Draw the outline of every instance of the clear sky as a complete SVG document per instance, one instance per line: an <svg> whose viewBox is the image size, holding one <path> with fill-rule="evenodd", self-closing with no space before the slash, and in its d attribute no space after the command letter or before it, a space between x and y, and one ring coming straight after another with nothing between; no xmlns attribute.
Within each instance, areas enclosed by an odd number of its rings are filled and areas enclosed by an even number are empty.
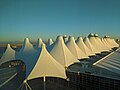
<svg viewBox="0 0 120 90"><path fill-rule="evenodd" d="M97 33L101 36L108 34L109 35L113 37L120 38L120 0L0 0L0 41L16 41L23 40L23 38L28 37L34 40L35 40L40 37L44 39L51 37L53 38L60 34L64 35L64 34L68 35L79 36L85 36L89 34L90 32Z"/></svg>

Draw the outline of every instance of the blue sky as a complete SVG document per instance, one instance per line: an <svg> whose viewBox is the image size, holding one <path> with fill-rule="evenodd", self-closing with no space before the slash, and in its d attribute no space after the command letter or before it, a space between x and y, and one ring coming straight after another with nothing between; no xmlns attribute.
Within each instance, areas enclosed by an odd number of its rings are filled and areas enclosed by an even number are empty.
<svg viewBox="0 0 120 90"><path fill-rule="evenodd" d="M33 40L37 40L37 38L41 37L45 39L52 37L53 38L60 34L64 35L64 34L68 35L79 36L85 36L89 34L90 32L97 33L101 36L108 34L109 35L116 38L120 38L120 0L0 0L0 41L22 41L25 37L29 37Z"/></svg>

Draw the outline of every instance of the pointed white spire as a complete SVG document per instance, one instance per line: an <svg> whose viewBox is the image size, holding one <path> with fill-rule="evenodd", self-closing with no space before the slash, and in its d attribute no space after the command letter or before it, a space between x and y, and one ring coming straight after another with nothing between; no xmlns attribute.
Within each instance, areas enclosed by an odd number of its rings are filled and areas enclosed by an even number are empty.
<svg viewBox="0 0 120 90"><path fill-rule="evenodd" d="M55 59L56 60L62 65L65 67L67 67L75 62L79 62L75 56L73 55L72 54L69 50L65 44L63 40L63 37L62 36L58 36L50 52L50 53Z"/></svg>
<svg viewBox="0 0 120 90"><path fill-rule="evenodd" d="M104 40L110 48L111 48L115 47L113 46L111 41L110 40L109 36L105 35L107 36L104 36L103 40L104 38Z"/></svg>
<svg viewBox="0 0 120 90"><path fill-rule="evenodd" d="M75 42L74 37L70 36L66 45L67 45L68 48L74 56L78 59L89 58L86 54L85 56L85 53L79 48Z"/></svg>
<svg viewBox="0 0 120 90"><path fill-rule="evenodd" d="M31 71L36 62L36 61L38 57L39 52L38 52L34 49L32 44L30 43L28 38L24 39L24 42L22 47L20 51L21 52L16 53L16 58L22 60L26 65L26 75L28 75Z"/></svg>
<svg viewBox="0 0 120 90"><path fill-rule="evenodd" d="M96 54L94 53L87 47L83 41L82 37L78 37L76 41L76 43L81 50L88 56L91 56Z"/></svg>
<svg viewBox="0 0 120 90"><path fill-rule="evenodd" d="M15 60L15 52L10 46L10 44L8 44L5 52L1 58L0 60L0 64L4 63L8 61Z"/></svg>
<svg viewBox="0 0 120 90"><path fill-rule="evenodd" d="M90 33L88 37L89 37L90 44L91 43L94 47L95 49L96 47L96 51L94 52L99 53L103 50L100 49L96 40L93 33Z"/></svg>
<svg viewBox="0 0 120 90"><path fill-rule="evenodd" d="M47 45L49 46L53 44L53 40L51 38L49 39L48 40L48 44Z"/></svg>
<svg viewBox="0 0 120 90"><path fill-rule="evenodd" d="M89 37L85 37L84 40L85 45L94 53L98 53L96 49L91 43L88 38Z"/></svg>
<svg viewBox="0 0 120 90"><path fill-rule="evenodd" d="M103 44L101 40L98 36L98 34L93 35L95 36L96 41L99 48L102 52L107 51L109 51L108 48L106 48L104 44Z"/></svg>
<svg viewBox="0 0 120 90"><path fill-rule="evenodd" d="M117 42L113 39L111 39L111 41L114 47L119 47L119 43L118 45Z"/></svg>
<svg viewBox="0 0 120 90"><path fill-rule="evenodd" d="M42 47L40 52L39 57L36 64L33 69L32 71L27 78L27 80L28 80L40 77L45 77L43 76L47 77L45 76L54 77L58 77L66 79L67 78L65 72L65 68L60 64L50 55L46 49L45 44L42 44Z"/></svg>
<svg viewBox="0 0 120 90"><path fill-rule="evenodd" d="M25 38L24 41L22 48L21 47L20 52L26 52L27 53L34 50L33 46L30 42L28 38Z"/></svg>
<svg viewBox="0 0 120 90"><path fill-rule="evenodd" d="M106 42L110 44L111 48L115 47L119 47L119 45L114 41L116 40L112 39L108 36L104 36L104 38L106 41Z"/></svg>
<svg viewBox="0 0 120 90"><path fill-rule="evenodd" d="M107 50L111 50L111 46L108 44L104 38L101 39L101 40L104 45L105 46Z"/></svg>
<svg viewBox="0 0 120 90"><path fill-rule="evenodd" d="M41 46L44 42L43 43L42 38L39 38L38 40L35 48L41 48Z"/></svg>
<svg viewBox="0 0 120 90"><path fill-rule="evenodd" d="M107 37L102 38L103 41L109 49L110 50L112 50L113 46L112 47L111 42L107 41L107 38L109 38L109 36L105 36Z"/></svg>

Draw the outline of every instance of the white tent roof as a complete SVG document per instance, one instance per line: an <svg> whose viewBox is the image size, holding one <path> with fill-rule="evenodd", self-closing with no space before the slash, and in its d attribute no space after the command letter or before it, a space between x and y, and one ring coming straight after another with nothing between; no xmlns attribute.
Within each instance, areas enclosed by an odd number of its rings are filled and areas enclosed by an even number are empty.
<svg viewBox="0 0 120 90"><path fill-rule="evenodd" d="M102 50L101 51L98 45L98 43L95 38L93 32L92 34L89 34L88 38L89 36L89 41L90 41L94 48L96 48L95 51L96 53L100 53Z"/></svg>
<svg viewBox="0 0 120 90"><path fill-rule="evenodd" d="M82 37L78 37L76 41L76 43L81 50L88 56L95 55L95 53L94 53L87 47L83 41Z"/></svg>
<svg viewBox="0 0 120 90"><path fill-rule="evenodd" d="M110 38L109 36L105 36L104 38L106 41L106 42L110 44L112 48L115 47L119 47L119 46L115 41L115 40Z"/></svg>
<svg viewBox="0 0 120 90"><path fill-rule="evenodd" d="M50 55L46 49L45 44L43 44L42 47L42 49L41 49L39 57L36 64L33 69L29 76L27 77L27 81L28 80L40 77L49 76L54 77L67 78L65 72L65 68L60 64Z"/></svg>
<svg viewBox="0 0 120 90"><path fill-rule="evenodd" d="M48 44L47 45L49 46L53 44L53 40L51 38L49 39L48 40Z"/></svg>
<svg viewBox="0 0 120 90"><path fill-rule="evenodd" d="M41 48L41 45L44 43L41 38L39 38L35 47L36 48Z"/></svg>
<svg viewBox="0 0 120 90"><path fill-rule="evenodd" d="M7 48L5 52L1 58L0 60L0 64L4 63L11 60L15 60L15 51L10 47L10 43L9 45L8 43Z"/></svg>
<svg viewBox="0 0 120 90"><path fill-rule="evenodd" d="M22 60L26 65L26 75L28 75L31 71L36 62L36 61L38 57L39 52L38 52L34 49L32 44L30 43L28 38L27 38L23 40L25 41L24 42L22 47L20 51L20 53L19 51L16 55L16 58Z"/></svg>
<svg viewBox="0 0 120 90"><path fill-rule="evenodd" d="M115 73L116 73L120 74L120 52L119 54L120 50L120 47L118 50L113 52L100 60L93 64L93 65L106 69Z"/></svg>
<svg viewBox="0 0 120 90"><path fill-rule="evenodd" d="M106 47L106 49L111 50L111 46L107 43L105 39L102 38L101 40L102 42Z"/></svg>
<svg viewBox="0 0 120 90"><path fill-rule="evenodd" d="M25 38L24 41L22 48L21 47L20 52L29 53L30 51L34 51L33 45L31 44L28 38Z"/></svg>
<svg viewBox="0 0 120 90"><path fill-rule="evenodd" d="M100 38L99 39L98 34L95 34L95 38L98 44L98 47L103 51L109 51L108 47L107 49L106 47L102 42Z"/></svg>
<svg viewBox="0 0 120 90"><path fill-rule="evenodd" d="M112 49L114 46L109 36L104 36L104 40L111 46Z"/></svg>
<svg viewBox="0 0 120 90"><path fill-rule="evenodd" d="M67 43L66 44L68 48L74 56L78 59L89 58L88 55L87 55L79 48L75 42L74 37L70 36Z"/></svg>
<svg viewBox="0 0 120 90"><path fill-rule="evenodd" d="M113 48L113 46L111 42L112 41L106 40L109 38L103 38L104 42L106 43L108 47Z"/></svg>
<svg viewBox="0 0 120 90"><path fill-rule="evenodd" d="M97 52L96 48L92 45L87 36L86 38L85 36L84 41L85 45L94 53L98 53Z"/></svg>
<svg viewBox="0 0 120 90"><path fill-rule="evenodd" d="M50 53L59 63L65 67L67 67L75 62L78 62L77 58L71 53L65 44L63 40L63 37L62 36L58 36L54 44L53 45L51 50Z"/></svg>
<svg viewBox="0 0 120 90"><path fill-rule="evenodd" d="M118 45L114 39L111 39L111 41L114 47L119 47L119 43Z"/></svg>

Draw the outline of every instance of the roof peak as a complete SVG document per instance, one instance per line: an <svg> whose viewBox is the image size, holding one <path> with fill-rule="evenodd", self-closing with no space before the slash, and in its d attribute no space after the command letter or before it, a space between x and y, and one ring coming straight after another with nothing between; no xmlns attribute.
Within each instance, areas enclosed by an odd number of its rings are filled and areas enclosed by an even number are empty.
<svg viewBox="0 0 120 90"><path fill-rule="evenodd" d="M62 35L58 35L60 36L57 36L57 41L63 41L63 39Z"/></svg>
<svg viewBox="0 0 120 90"><path fill-rule="evenodd" d="M69 36L69 39L70 41L74 41L74 37L73 36Z"/></svg>
<svg viewBox="0 0 120 90"><path fill-rule="evenodd" d="M46 46L43 42L41 46L43 47L41 48L46 48Z"/></svg>
<svg viewBox="0 0 120 90"><path fill-rule="evenodd" d="M25 42L29 42L29 38L25 38L24 41Z"/></svg>

